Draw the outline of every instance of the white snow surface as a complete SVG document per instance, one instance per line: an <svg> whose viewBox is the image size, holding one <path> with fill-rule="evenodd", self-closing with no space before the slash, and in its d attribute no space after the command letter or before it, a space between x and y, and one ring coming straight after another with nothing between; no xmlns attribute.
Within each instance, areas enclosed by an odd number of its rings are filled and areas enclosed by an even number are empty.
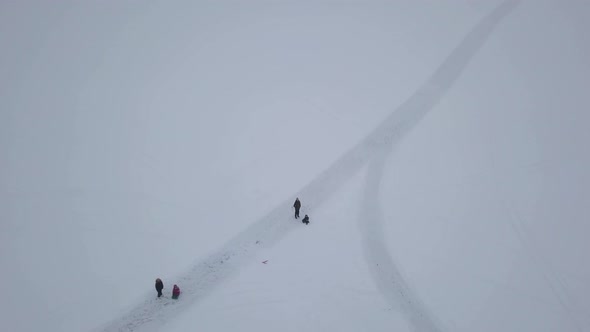
<svg viewBox="0 0 590 332"><path fill-rule="evenodd" d="M590 130L588 90L590 83L590 1L337 1L172 1L128 2L102 1L0 2L0 293L0 331L413 331L590 331L590 223ZM308 226L293 218L292 203L298 196L311 221ZM153 281L163 279L165 296L157 299ZM180 285L180 299L171 299L172 284Z"/></svg>

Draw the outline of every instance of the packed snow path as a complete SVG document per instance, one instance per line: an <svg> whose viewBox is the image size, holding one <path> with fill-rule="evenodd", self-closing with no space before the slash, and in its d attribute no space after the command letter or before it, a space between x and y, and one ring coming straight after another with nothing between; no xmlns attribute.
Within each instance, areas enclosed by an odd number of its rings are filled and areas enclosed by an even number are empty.
<svg viewBox="0 0 590 332"><path fill-rule="evenodd" d="M418 122L420 118L436 104L440 98L451 86L474 53L479 49L496 24L504 16L515 6L517 2L505 2L478 24L464 39L424 86L419 90L403 105L396 111L407 115L402 127L391 133L394 137L385 141L381 148L371 160L367 170L363 200L358 221L362 233L363 247L365 258L372 276L379 290L388 302L401 311L414 331L436 332L444 330L427 307L413 291L400 272L388 250L383 234L382 224L384 220L380 202L379 187L381 183L386 162L394 147L408 130Z"/></svg>
<svg viewBox="0 0 590 332"><path fill-rule="evenodd" d="M470 60L487 39L496 25L514 8L517 2L508 0L499 6L474 27L422 87L417 90L407 101L389 115L375 130L297 193L232 239L216 252L196 264L177 279L183 287L182 301L165 298L152 298L138 305L128 313L118 318L102 329L106 332L117 331L152 331L212 292L224 280L233 275L245 264L249 263L260 248L271 246L301 224L293 222L290 207L294 196L303 197L312 204L306 206L307 213L319 206L376 156L378 157L370 168L367 185L367 196L377 195L377 189L387 151L401 140L438 102L454 83ZM397 303L414 331L441 331L433 316L402 279L382 242L368 246L369 238L377 236L380 219L374 214L374 220L364 228L365 250L369 266L384 261L384 268L371 268L372 274L387 300ZM372 208L371 197L365 197L363 208Z"/></svg>
<svg viewBox="0 0 590 332"><path fill-rule="evenodd" d="M387 244L384 238L382 226L384 220L381 208L379 190L389 151L385 150L372 159L367 170L363 201L358 221L362 232L363 250L369 269L378 289L387 302L399 309L406 318L411 328L415 331L435 332L444 330L436 321L435 317L412 289L401 274L387 248Z"/></svg>

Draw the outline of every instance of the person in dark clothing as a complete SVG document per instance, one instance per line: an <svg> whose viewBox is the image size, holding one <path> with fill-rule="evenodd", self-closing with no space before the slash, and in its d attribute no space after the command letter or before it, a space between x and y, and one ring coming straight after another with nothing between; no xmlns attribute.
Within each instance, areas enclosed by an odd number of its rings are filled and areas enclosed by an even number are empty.
<svg viewBox="0 0 590 332"><path fill-rule="evenodd" d="M157 278L155 283L155 287L158 293L158 297L161 297L162 295L162 291L164 287L163 284L162 280L159 278Z"/></svg>
<svg viewBox="0 0 590 332"><path fill-rule="evenodd" d="M309 219L308 215L305 215L303 219L302 220L303 223L307 225L309 224Z"/></svg>
<svg viewBox="0 0 590 332"><path fill-rule="evenodd" d="M296 198L296 202L295 200L293 207L295 208L295 217L296 219L299 218L299 212L301 205L301 201L300 203L299 198Z"/></svg>

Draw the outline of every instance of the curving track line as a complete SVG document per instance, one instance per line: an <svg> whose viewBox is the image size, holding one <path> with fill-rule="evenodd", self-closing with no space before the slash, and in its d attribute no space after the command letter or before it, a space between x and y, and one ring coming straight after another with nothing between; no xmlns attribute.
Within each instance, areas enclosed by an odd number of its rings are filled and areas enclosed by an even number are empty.
<svg viewBox="0 0 590 332"><path fill-rule="evenodd" d="M372 159L367 170L364 196L358 222L362 232L363 247L365 258L372 276L379 290L386 300L395 307L399 308L414 331L423 332L438 332L443 330L441 325L404 279L389 252L383 234L383 218L379 196L379 188L387 159L393 148L401 139L440 99L449 89L473 56L485 41L499 21L515 7L517 2L505 1L487 16L469 33L424 86L420 89L397 111L407 115L407 120L404 127L400 127L398 132L392 133L392 137L382 144L382 149Z"/></svg>

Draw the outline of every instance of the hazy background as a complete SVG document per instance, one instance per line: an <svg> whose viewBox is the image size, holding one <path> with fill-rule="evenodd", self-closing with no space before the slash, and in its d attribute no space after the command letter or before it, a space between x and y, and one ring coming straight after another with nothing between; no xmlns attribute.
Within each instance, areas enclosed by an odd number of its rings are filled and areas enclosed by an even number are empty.
<svg viewBox="0 0 590 332"><path fill-rule="evenodd" d="M4 1L0 3L0 293L0 320L4 330L16 331L87 331L101 326L155 295L153 280L161 276L168 292L177 276L302 188L359 141L419 88L474 26L500 1L411 1L141 1ZM497 27L452 87L426 117L396 145L386 161L379 196L384 217L383 233L389 252L406 281L436 319L441 331L590 331L590 272L587 237L590 232L590 160L585 143L589 141L590 1L522 1ZM400 310L385 300L371 276L361 242L365 168L324 205L313 208L312 223L258 254L272 264L247 264L238 275L219 284L219 289L169 320L161 330L256 331L326 330L365 331L414 330ZM303 212L313 203L302 196Z"/></svg>

